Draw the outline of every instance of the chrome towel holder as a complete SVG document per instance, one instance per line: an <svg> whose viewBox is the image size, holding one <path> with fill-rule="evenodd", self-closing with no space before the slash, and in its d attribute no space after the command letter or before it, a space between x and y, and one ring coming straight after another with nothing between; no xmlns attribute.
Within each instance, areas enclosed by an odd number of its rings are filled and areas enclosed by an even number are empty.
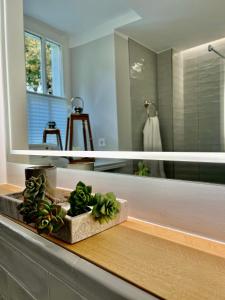
<svg viewBox="0 0 225 300"><path fill-rule="evenodd" d="M146 99L144 102L144 106L146 110L148 118L149 116L150 118L150 110L151 106L153 109L154 107L155 115L158 116L157 106L156 105L153 101Z"/></svg>

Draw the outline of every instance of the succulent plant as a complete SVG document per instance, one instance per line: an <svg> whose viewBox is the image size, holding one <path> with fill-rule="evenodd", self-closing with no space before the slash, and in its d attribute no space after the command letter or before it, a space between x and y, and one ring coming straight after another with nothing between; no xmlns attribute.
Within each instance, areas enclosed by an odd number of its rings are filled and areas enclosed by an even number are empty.
<svg viewBox="0 0 225 300"><path fill-rule="evenodd" d="M19 204L17 208L19 212L23 217L23 221L28 224L34 223L37 230L39 234L44 233L48 234L52 233L56 233L64 224L63 220L66 214L66 213L60 206L52 204L51 200L47 198L46 193L46 179L44 175L41 175L37 178L33 177L26 181L26 187L23 193L24 199L23 203Z"/></svg>
<svg viewBox="0 0 225 300"><path fill-rule="evenodd" d="M28 224L35 223L38 213L38 201L43 200L45 197L46 183L46 179L44 175L40 175L39 177L35 178L36 177L31 177L30 179L25 182L26 187L24 191L23 190L24 201L16 208L20 211L19 212L23 217L23 221Z"/></svg>
<svg viewBox="0 0 225 300"><path fill-rule="evenodd" d="M35 223L35 227L37 230L39 234L46 233L46 234L55 233L59 231L63 226L64 224L64 220L63 220L67 212L58 205L52 204L49 200L45 199L46 200L41 200L38 205L38 213L37 218Z"/></svg>
<svg viewBox="0 0 225 300"><path fill-rule="evenodd" d="M99 221L100 224L107 223L112 220L116 217L120 210L120 203L116 200L116 196L112 193L108 193L104 195L102 194L98 193L94 195L95 200L95 204L92 210L92 214L95 219L95 220Z"/></svg>
<svg viewBox="0 0 225 300"><path fill-rule="evenodd" d="M45 198L46 184L46 177L43 175L41 175L36 178L37 177L32 177L28 180L26 180L25 185L26 187L23 193L24 199L26 200L30 199L29 200L37 202L44 199Z"/></svg>
<svg viewBox="0 0 225 300"><path fill-rule="evenodd" d="M80 181L77 185L75 190L71 193L69 199L70 205L70 209L67 214L73 217L86 212L90 211L89 205L90 206L91 206L93 202L93 197L91 193L92 193L92 188L91 186L87 186L82 182Z"/></svg>
<svg viewBox="0 0 225 300"><path fill-rule="evenodd" d="M138 164L138 168L136 172L135 171L135 175L140 176L149 176L150 174L150 170L147 165L143 162L141 160Z"/></svg>
<svg viewBox="0 0 225 300"><path fill-rule="evenodd" d="M17 208L19 211L19 212L23 217L23 221L28 224L35 223L36 219L38 215L38 203L31 200L27 199L19 205L18 204Z"/></svg>

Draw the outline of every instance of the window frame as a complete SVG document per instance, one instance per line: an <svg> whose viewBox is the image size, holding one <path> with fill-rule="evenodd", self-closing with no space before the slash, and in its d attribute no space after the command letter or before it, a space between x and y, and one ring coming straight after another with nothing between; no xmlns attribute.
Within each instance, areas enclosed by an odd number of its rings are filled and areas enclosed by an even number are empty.
<svg viewBox="0 0 225 300"><path fill-rule="evenodd" d="M27 93L33 93L35 94L47 96L61 98L65 98L64 83L64 76L63 55L63 47L59 42L55 41L52 39L40 34L36 33L29 29L24 28L24 43L25 41L25 33L35 36L39 38L41 42L41 58L40 56L41 62L41 81L43 89L43 92L27 91ZM61 73L60 71L60 85L61 95L48 94L47 89L47 78L46 57L46 48L47 42L52 43L58 46L60 50L60 67L62 71Z"/></svg>

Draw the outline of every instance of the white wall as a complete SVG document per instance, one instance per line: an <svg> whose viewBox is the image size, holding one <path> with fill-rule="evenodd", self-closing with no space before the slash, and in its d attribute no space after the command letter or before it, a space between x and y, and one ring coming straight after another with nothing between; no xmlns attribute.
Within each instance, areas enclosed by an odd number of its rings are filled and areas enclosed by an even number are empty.
<svg viewBox="0 0 225 300"><path fill-rule="evenodd" d="M72 92L74 97L79 96L83 98L85 103L84 106L84 112L89 113L91 122L95 150L118 150L118 137L117 118L116 95L115 72L114 49L114 38L113 34L108 36L80 46L71 49L72 81ZM106 143L106 147L99 147L98 142L99 138L104 138Z"/></svg>
<svg viewBox="0 0 225 300"><path fill-rule="evenodd" d="M24 16L24 29L37 34L58 43L62 46L63 63L64 73L64 87L65 97L67 98L71 98L71 80L70 59L69 42L69 38L65 33L58 30L38 20L28 16Z"/></svg>
<svg viewBox="0 0 225 300"><path fill-rule="evenodd" d="M6 127L5 108L4 102L5 96L5 83L4 76L3 61L4 57L3 48L2 46L0 49L0 142L0 185L1 183L5 183L7 182L6 163ZM3 38L3 21L1 17L0 28L1 42ZM2 16L3 4L2 6L2 1L0 1L0 8L1 14Z"/></svg>
<svg viewBox="0 0 225 300"><path fill-rule="evenodd" d="M10 105L9 108L10 114L11 136L12 148L17 149L28 149L27 136L27 118L26 109L27 105L26 98L25 71L24 44L23 21L23 1L21 0L13 1L15 0L8 0L4 1L5 7L5 32L7 33L5 39L5 45L6 49L5 56L6 62L7 88L8 97Z"/></svg>

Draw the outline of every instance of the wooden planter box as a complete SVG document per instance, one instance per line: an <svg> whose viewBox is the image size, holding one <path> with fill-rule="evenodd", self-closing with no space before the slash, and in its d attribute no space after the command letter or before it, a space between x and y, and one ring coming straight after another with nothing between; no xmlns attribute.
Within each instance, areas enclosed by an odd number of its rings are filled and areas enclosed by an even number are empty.
<svg viewBox="0 0 225 300"><path fill-rule="evenodd" d="M56 234L51 234L55 237L65 242L72 244L87 238L110 228L123 222L127 220L128 214L128 205L127 200L117 199L120 203L121 207L120 212L115 219L109 222L110 223L101 224L97 221L95 221L90 212L74 217L66 216L65 219L65 226ZM5 196L0 196L0 213L2 213L17 220L22 221L22 217L17 210L17 206L23 201L19 199L21 197L21 193L19 194L13 194ZM70 204L66 203L60 204L64 209L68 210Z"/></svg>

